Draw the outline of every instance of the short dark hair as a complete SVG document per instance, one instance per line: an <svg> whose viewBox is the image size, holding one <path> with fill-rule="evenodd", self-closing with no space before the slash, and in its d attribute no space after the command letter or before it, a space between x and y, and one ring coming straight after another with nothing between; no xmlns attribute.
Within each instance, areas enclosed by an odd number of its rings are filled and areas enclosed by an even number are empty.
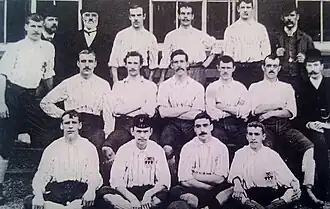
<svg viewBox="0 0 330 209"><path fill-rule="evenodd" d="M221 65L220 64L220 62L227 63L231 63L229 62L233 63L233 66L235 66L235 62L233 58L232 57L227 55L225 55L218 57L217 62L217 64Z"/></svg>
<svg viewBox="0 0 330 209"><path fill-rule="evenodd" d="M192 14L194 14L194 9L191 3L189 2L179 2L178 9L178 14L180 14L181 7L182 8L191 8L192 10Z"/></svg>
<svg viewBox="0 0 330 209"><path fill-rule="evenodd" d="M210 121L210 124L212 124L212 118L207 114L208 113L204 111L202 112L197 114L194 119L194 123L197 121L195 120L202 119L206 119Z"/></svg>
<svg viewBox="0 0 330 209"><path fill-rule="evenodd" d="M257 121L251 121L253 122L249 122L247 125L247 128L252 127L256 128L260 127L262 129L262 133L265 134L265 126L261 123Z"/></svg>
<svg viewBox="0 0 330 209"><path fill-rule="evenodd" d="M263 61L262 59L262 65L266 66L265 65L266 59L273 59L271 60L279 59L279 57L275 54L274 53L267 55L264 59Z"/></svg>
<svg viewBox="0 0 330 209"><path fill-rule="evenodd" d="M142 8L143 12L144 14L146 10L146 7L144 3L140 0L131 0L129 3L129 10L132 9Z"/></svg>
<svg viewBox="0 0 330 209"><path fill-rule="evenodd" d="M96 55L94 51L90 49L85 49L83 50L79 53L77 58L79 62L80 56L82 54L93 54L95 58L96 61Z"/></svg>
<svg viewBox="0 0 330 209"><path fill-rule="evenodd" d="M171 62L175 56L180 55L184 55L185 57L186 62L188 62L188 57L187 53L185 53L182 49L178 49L174 51L173 51L170 56Z"/></svg>
<svg viewBox="0 0 330 209"><path fill-rule="evenodd" d="M247 4L251 3L253 8L254 4L253 0L238 0L237 4L236 4L238 8L242 2L245 2Z"/></svg>
<svg viewBox="0 0 330 209"><path fill-rule="evenodd" d="M76 110L72 109L74 110L68 110L63 113L61 117L63 121L64 116L69 115L69 118L72 118L77 117L80 122L80 112L79 114Z"/></svg>
<svg viewBox="0 0 330 209"><path fill-rule="evenodd" d="M131 51L127 53L124 59L124 63L127 64L127 59L130 57L134 57L138 56L139 57L140 65L142 65L144 60L143 59L142 55L138 52L136 51Z"/></svg>
<svg viewBox="0 0 330 209"><path fill-rule="evenodd" d="M41 22L44 21L44 18L40 15L36 13L31 13L33 14L28 15L25 20L25 24L29 24L30 20L37 22Z"/></svg>

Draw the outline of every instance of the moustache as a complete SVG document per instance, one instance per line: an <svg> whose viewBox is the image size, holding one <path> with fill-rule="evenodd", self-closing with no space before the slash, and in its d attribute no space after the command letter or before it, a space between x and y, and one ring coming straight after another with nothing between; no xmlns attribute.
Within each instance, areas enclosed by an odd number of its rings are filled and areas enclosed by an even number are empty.
<svg viewBox="0 0 330 209"><path fill-rule="evenodd" d="M294 22L290 20L289 20L285 21L286 26L287 25L292 24L294 24Z"/></svg>
<svg viewBox="0 0 330 209"><path fill-rule="evenodd" d="M57 28L57 26L58 25L54 24L50 27L53 28Z"/></svg>
<svg viewBox="0 0 330 209"><path fill-rule="evenodd" d="M181 70L185 70L184 69L180 67L175 71L177 72Z"/></svg>
<svg viewBox="0 0 330 209"><path fill-rule="evenodd" d="M86 68L83 68L83 70L92 70L88 67L84 67Z"/></svg>
<svg viewBox="0 0 330 209"><path fill-rule="evenodd" d="M207 133L206 132L202 132L198 135L201 136L207 135Z"/></svg>
<svg viewBox="0 0 330 209"><path fill-rule="evenodd" d="M318 73L314 71L309 72L311 73L307 73L310 75L317 75Z"/></svg>
<svg viewBox="0 0 330 209"><path fill-rule="evenodd" d="M268 72L270 73L275 73L275 72L271 70L271 71Z"/></svg>

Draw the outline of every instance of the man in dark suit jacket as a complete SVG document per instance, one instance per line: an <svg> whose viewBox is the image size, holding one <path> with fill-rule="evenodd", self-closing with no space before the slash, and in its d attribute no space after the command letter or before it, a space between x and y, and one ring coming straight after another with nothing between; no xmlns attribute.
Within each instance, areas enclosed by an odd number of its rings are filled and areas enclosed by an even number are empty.
<svg viewBox="0 0 330 209"><path fill-rule="evenodd" d="M316 200L315 202L319 204L324 204L324 201L329 200L328 192L329 182L329 168L328 149L330 141L330 122L329 118L330 114L330 78L322 76L323 64L320 50L313 49L306 52L306 62L305 66L309 78L301 81L298 86L298 118L298 122L301 130L314 144L314 157L316 165L316 171L318 175L318 181L314 187L316 196L320 198L322 201Z"/></svg>
<svg viewBox="0 0 330 209"><path fill-rule="evenodd" d="M108 81L112 87L112 80L111 76L110 71L107 64L110 53L112 46L113 38L109 35L102 31L99 26L99 11L98 6L96 2L90 1L91 2L85 1L82 8L81 13L83 24L83 29L75 33L72 38L72 53L73 57L72 67L76 67L76 55L84 49L90 49L96 53L97 61L97 66L95 70L95 74Z"/></svg>
<svg viewBox="0 0 330 209"><path fill-rule="evenodd" d="M45 10L41 12L44 17L44 29L42 33L41 38L42 40L46 40L50 42L54 45L55 51L55 59L54 66L55 74L56 74L54 78L54 86L58 85L60 82L69 77L70 73L68 68L67 67L66 49L67 41L67 36L63 34L58 33L57 28L58 30L59 20L58 15L59 13L56 6L52 6L45 8ZM40 97L44 97L46 92L40 92Z"/></svg>
<svg viewBox="0 0 330 209"><path fill-rule="evenodd" d="M304 62L307 50L315 48L312 38L304 32L299 29L298 26L299 16L298 9L295 4L295 1L291 0L287 0L283 5L281 19L283 26L282 30L278 33L277 40L272 44L274 50L281 61L282 68L278 76L279 80L286 82L291 84L296 91L297 89L297 83L299 83L299 80L307 77L305 73L304 66Z"/></svg>

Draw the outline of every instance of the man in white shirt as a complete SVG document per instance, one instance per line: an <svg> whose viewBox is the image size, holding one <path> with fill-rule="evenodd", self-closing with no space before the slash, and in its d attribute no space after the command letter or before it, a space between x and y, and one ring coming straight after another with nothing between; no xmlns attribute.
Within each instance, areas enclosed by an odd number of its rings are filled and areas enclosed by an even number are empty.
<svg viewBox="0 0 330 209"><path fill-rule="evenodd" d="M235 70L235 62L230 56L224 55L217 60L217 68L220 74L219 80L209 84L206 90L206 111L214 121L214 129L212 134L227 146L229 150L229 158L231 163L235 152L246 144L246 126L245 122L250 112L250 104L248 98L248 91L243 84L233 79L232 75Z"/></svg>
<svg viewBox="0 0 330 209"><path fill-rule="evenodd" d="M234 74L234 79L238 81L243 83L247 88L254 82L262 80L263 76L261 68L261 62L266 56L270 54L271 50L270 42L266 28L261 24L257 22L253 19L253 13L254 5L253 0L239 0L237 4L237 9L239 13L239 19L233 24L226 28L224 35L224 54L231 56L235 60L236 64L236 70Z"/></svg>
<svg viewBox="0 0 330 209"><path fill-rule="evenodd" d="M161 134L160 140L160 144L165 150L174 182L177 175L175 166L178 162L178 160L174 159L179 157L181 147L195 136L193 129L193 120L197 114L205 110L204 93L204 87L198 82L191 78L188 74L189 63L188 62L188 55L182 50L176 50L171 55L171 68L175 71L175 75L160 84L157 97L158 103L158 109L161 117L170 119L168 123L164 128Z"/></svg>
<svg viewBox="0 0 330 209"><path fill-rule="evenodd" d="M133 118L137 115L142 114L146 114L150 117L154 117L157 104L156 99L157 91L157 87L155 83L144 78L140 73L143 62L143 57L139 52L133 51L127 53L126 57L124 58L125 66L128 72L128 76L124 79L119 81L114 84L112 93L113 107L113 114L115 117L115 130L108 137L103 145L102 150L105 156L110 156L109 163L115 157L115 153L119 148L121 146L133 138L130 134L130 130L133 124ZM152 134L151 139L158 142L157 134ZM110 164L107 165L109 168Z"/></svg>
<svg viewBox="0 0 330 209"><path fill-rule="evenodd" d="M100 203L100 208L141 208L145 209L154 208L165 208L161 205L163 204L170 186L170 174L164 150L155 142L149 139L152 133L151 121L148 115L142 114L134 117L133 127L131 129L131 133L134 138L119 148L111 170L110 185L112 187L105 186L100 189L99 194L104 199Z"/></svg>
<svg viewBox="0 0 330 209"><path fill-rule="evenodd" d="M102 179L99 173L98 155L95 147L87 139L80 136L79 131L82 126L78 112L73 109L63 113L60 127L65 135L51 143L44 151L37 171L32 181L33 195L27 196L24 201L24 209L48 209L83 208L89 208L93 206L96 194L96 190L102 186Z"/></svg>
<svg viewBox="0 0 330 209"><path fill-rule="evenodd" d="M210 209L217 209L224 205L231 195L233 191L231 185L226 181L229 170L229 159L228 150L226 146L216 138L211 135L213 125L211 121L211 117L204 112L197 114L194 120L194 130L197 136L183 146L180 155L178 174L180 184L171 189L171 196L177 200L179 199L185 201L193 208L203 208L207 206Z"/></svg>
<svg viewBox="0 0 330 209"><path fill-rule="evenodd" d="M144 61L141 70L142 75L152 81L152 79L154 72L158 67L158 55L159 51L156 37L150 32L145 29L143 24L146 17L144 6L135 1L131 1L129 9L129 19L131 23L131 26L122 30L118 32L115 38L108 65L111 69L112 74L114 83L125 78L127 74L127 70L125 68L124 58L129 51L135 51L139 52L142 56Z"/></svg>
<svg viewBox="0 0 330 209"><path fill-rule="evenodd" d="M229 174L228 181L234 185L233 198L246 207L243 208L264 209L289 208L293 208L292 202L293 202L299 199L301 194L299 182L289 169L278 153L262 144L266 137L265 128L263 124L255 121L248 124L246 137L250 145L245 146L236 152Z"/></svg>
<svg viewBox="0 0 330 209"><path fill-rule="evenodd" d="M249 94L251 102L251 107L252 115L264 125L265 125L267 138L265 144L277 151L282 157L288 160L288 166L297 177L303 176L301 179L304 193L307 193L309 198L314 199L314 195L311 188L314 186L315 175L314 144L299 131L293 128L290 121L297 116L297 109L294 90L290 84L279 81L277 75L281 68L279 58L275 55L268 55L263 62L262 67L264 74L264 80L251 85L249 89Z"/></svg>
<svg viewBox="0 0 330 209"><path fill-rule="evenodd" d="M181 49L188 54L190 67L189 74L192 78L196 80L205 86L206 84L205 66L203 64L207 57L206 51L212 52L211 51L215 44L215 38L210 36L204 32L197 29L192 26L192 22L194 18L193 8L192 5L186 2L180 2L178 9L178 19L180 20L180 24L179 28L169 32L165 37L164 44L163 57L160 63L160 68L162 69L161 74L160 83L165 79L165 74L170 65L171 60L170 59L171 53L176 50ZM172 75L175 73L173 71Z"/></svg>
<svg viewBox="0 0 330 209"><path fill-rule="evenodd" d="M43 18L36 14L31 14L26 18L25 27L27 34L24 39L12 44L4 54L0 62L0 111L1 125L2 129L0 133L1 144L0 155L0 202L3 202L2 189L2 185L7 167L13 143L19 132L23 131L29 134L32 138L32 143L38 142L37 138L43 135L43 131L41 127L46 123L42 118L36 117L34 113L41 111L36 98L36 91L40 82L44 82L49 90L52 88L52 78L55 74L53 69L54 65L54 56L55 52L52 44L46 41L41 40L41 33L43 29Z"/></svg>
<svg viewBox="0 0 330 209"><path fill-rule="evenodd" d="M80 130L80 134L92 142L96 147L100 155L102 145L105 139L114 129L114 119L112 115L111 90L109 84L103 79L94 74L94 70L97 65L96 57L94 52L89 50L84 50L79 53L79 60L77 61L77 65L80 69L80 73L65 80L58 85L43 98L40 104L41 107L45 113L54 118L60 118L64 111L73 109L77 111L81 114L81 120L83 124L83 128ZM64 110L55 105L60 102L64 102Z"/></svg>

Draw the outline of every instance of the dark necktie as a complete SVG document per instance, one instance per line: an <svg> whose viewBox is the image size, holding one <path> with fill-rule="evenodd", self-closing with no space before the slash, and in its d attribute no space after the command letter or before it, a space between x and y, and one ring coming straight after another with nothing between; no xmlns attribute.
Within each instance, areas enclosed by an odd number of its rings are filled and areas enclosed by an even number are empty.
<svg viewBox="0 0 330 209"><path fill-rule="evenodd" d="M84 34L85 33L89 36L91 35L89 34L96 32L98 30L88 31L84 30Z"/></svg>

